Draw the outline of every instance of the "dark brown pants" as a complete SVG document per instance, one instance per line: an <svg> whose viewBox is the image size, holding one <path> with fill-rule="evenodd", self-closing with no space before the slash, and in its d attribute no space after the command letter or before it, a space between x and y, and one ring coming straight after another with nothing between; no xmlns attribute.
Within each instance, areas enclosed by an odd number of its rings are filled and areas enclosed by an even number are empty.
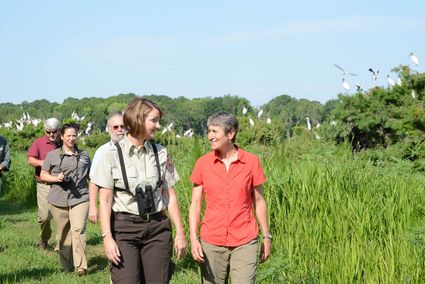
<svg viewBox="0 0 425 284"><path fill-rule="evenodd" d="M164 218L159 218L153 219L148 222L136 222L129 220L121 220L127 218L112 218L111 224L114 238L120 250L122 261L118 266L111 264L111 279L113 283L169 283L171 273L170 268L173 242L172 237L172 233L170 220L164 216Z"/></svg>

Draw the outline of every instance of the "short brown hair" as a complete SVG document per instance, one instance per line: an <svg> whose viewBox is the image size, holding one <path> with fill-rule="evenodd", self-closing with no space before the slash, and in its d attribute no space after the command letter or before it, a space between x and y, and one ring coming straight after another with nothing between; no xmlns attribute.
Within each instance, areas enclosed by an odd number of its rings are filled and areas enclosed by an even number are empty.
<svg viewBox="0 0 425 284"><path fill-rule="evenodd" d="M232 131L236 132L233 138L231 142L235 143L238 130L239 126L238 121L234 115L230 113L224 111L220 111L210 116L207 121L207 126L218 126L222 128L225 134L227 134Z"/></svg>
<svg viewBox="0 0 425 284"><path fill-rule="evenodd" d="M160 119L162 116L162 112L159 107L156 103L146 98L140 97L135 97L132 101L131 100L124 111L123 120L125 126L128 130L129 134L130 134L134 137L138 137L143 136L146 134L145 124L145 120L147 116L153 109L157 109L160 114Z"/></svg>

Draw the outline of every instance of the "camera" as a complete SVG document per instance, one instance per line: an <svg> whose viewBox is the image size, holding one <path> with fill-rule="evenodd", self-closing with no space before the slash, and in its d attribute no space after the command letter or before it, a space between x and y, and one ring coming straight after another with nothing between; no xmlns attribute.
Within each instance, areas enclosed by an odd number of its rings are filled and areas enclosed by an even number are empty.
<svg viewBox="0 0 425 284"><path fill-rule="evenodd" d="M63 177L62 183L68 185L66 184L70 184L72 182L72 178L69 176L67 175Z"/></svg>
<svg viewBox="0 0 425 284"><path fill-rule="evenodd" d="M139 213L140 217L147 214L156 212L155 205L154 197L153 193L153 189L151 185L147 185L145 186L145 190L139 185L138 185L135 190L136 191L136 195Z"/></svg>

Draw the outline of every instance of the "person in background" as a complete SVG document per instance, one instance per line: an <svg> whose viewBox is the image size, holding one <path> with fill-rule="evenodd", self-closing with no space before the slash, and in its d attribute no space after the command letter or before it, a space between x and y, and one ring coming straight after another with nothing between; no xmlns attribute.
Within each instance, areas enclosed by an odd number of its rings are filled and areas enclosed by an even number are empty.
<svg viewBox="0 0 425 284"><path fill-rule="evenodd" d="M64 271L69 272L75 270L78 275L84 275L87 271L87 259L85 254L86 244L86 226L89 207L88 196L88 180L90 164L90 158L88 153L79 149L76 144L79 126L76 124L64 124L61 130L61 139L63 143L62 147L48 153L43 163L40 176L42 181L52 184L50 191L47 198L51 206L53 217L56 223L56 227L59 239L59 244L60 260Z"/></svg>
<svg viewBox="0 0 425 284"><path fill-rule="evenodd" d="M9 171L11 162L10 150L9 145L4 137L0 136L0 192L1 194L2 184L2 179L1 179L3 172Z"/></svg>
<svg viewBox="0 0 425 284"><path fill-rule="evenodd" d="M39 235L40 239L38 243L39 247L44 250L48 248L48 240L50 239L52 232L51 227L52 213L51 215L50 205L47 200L47 196L50 190L50 184L42 181L40 177L41 166L48 152L52 151L58 147L58 143L59 121L55 118L49 118L44 121L44 129L46 134L42 137L36 139L32 144L27 153L27 161L29 165L35 168L38 214L38 221L41 230ZM55 251L58 250L56 246Z"/></svg>
<svg viewBox="0 0 425 284"><path fill-rule="evenodd" d="M123 124L123 120L122 113L118 112L119 113L112 113L109 117L107 123L107 130L110 137L110 141L100 146L96 151L94 155L89 175L91 180L96 167L100 159L108 150L111 146L114 147L114 144L120 141L125 135L126 131ZM98 216L97 205L97 195L99 188L92 182L90 182L89 187L89 221L96 225Z"/></svg>
<svg viewBox="0 0 425 284"><path fill-rule="evenodd" d="M190 236L192 257L200 264L203 283L227 283L230 272L232 283L255 283L255 278L258 261L258 227L254 214L254 210L263 235L263 240L260 255L260 261L268 260L271 250L271 235L269 230L266 204L263 194L262 184L266 181L259 158L254 155L239 148L235 143L238 127L238 122L234 115L226 112L219 112L209 117L207 122L209 139L212 151L199 158L196 163L190 178L194 185L189 213ZM198 236L198 232L203 198L205 198L205 211L200 230L200 240Z"/></svg>
<svg viewBox="0 0 425 284"><path fill-rule="evenodd" d="M123 120L128 133L115 147L110 147L108 152L102 157L93 175L93 182L100 187L99 194L99 214L102 231L105 253L111 264L111 279L113 283L168 283L172 273L172 264L171 260L173 245L171 219L175 226L176 232L174 244L178 259L184 258L186 247L186 241L177 198L174 187L179 178L165 147L151 142L160 126L161 111L157 104L146 98L136 97L129 103L124 112ZM170 220L165 212L168 211Z"/></svg>

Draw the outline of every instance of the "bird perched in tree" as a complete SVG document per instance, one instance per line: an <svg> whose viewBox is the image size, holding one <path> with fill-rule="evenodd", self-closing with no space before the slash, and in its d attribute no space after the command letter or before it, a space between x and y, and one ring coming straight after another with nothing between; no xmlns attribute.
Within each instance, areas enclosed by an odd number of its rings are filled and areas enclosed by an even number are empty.
<svg viewBox="0 0 425 284"><path fill-rule="evenodd" d="M243 115L246 115L247 111L248 111L246 107L243 107L242 111Z"/></svg>
<svg viewBox="0 0 425 284"><path fill-rule="evenodd" d="M263 114L263 110L261 109L258 114L257 116L259 119L262 115Z"/></svg>
<svg viewBox="0 0 425 284"><path fill-rule="evenodd" d="M307 124L307 128L310 132L312 128L312 127L309 117L306 117Z"/></svg>
<svg viewBox="0 0 425 284"><path fill-rule="evenodd" d="M390 89L395 86L395 83L393 79L392 80L388 74L387 77L387 81L389 90Z"/></svg>
<svg viewBox="0 0 425 284"><path fill-rule="evenodd" d="M343 76L344 75L348 75L357 76L357 74L349 72L348 72L338 65L336 64L333 65L340 70L341 70Z"/></svg>
<svg viewBox="0 0 425 284"><path fill-rule="evenodd" d="M416 55L412 52L411 52L409 56L411 61L416 65L414 66L418 66L419 65L419 61Z"/></svg>
<svg viewBox="0 0 425 284"><path fill-rule="evenodd" d="M254 121L250 118L249 117L249 122L251 126L254 126L255 125Z"/></svg>
<svg viewBox="0 0 425 284"><path fill-rule="evenodd" d="M272 122L269 116L266 121L267 124L271 124Z"/></svg>

